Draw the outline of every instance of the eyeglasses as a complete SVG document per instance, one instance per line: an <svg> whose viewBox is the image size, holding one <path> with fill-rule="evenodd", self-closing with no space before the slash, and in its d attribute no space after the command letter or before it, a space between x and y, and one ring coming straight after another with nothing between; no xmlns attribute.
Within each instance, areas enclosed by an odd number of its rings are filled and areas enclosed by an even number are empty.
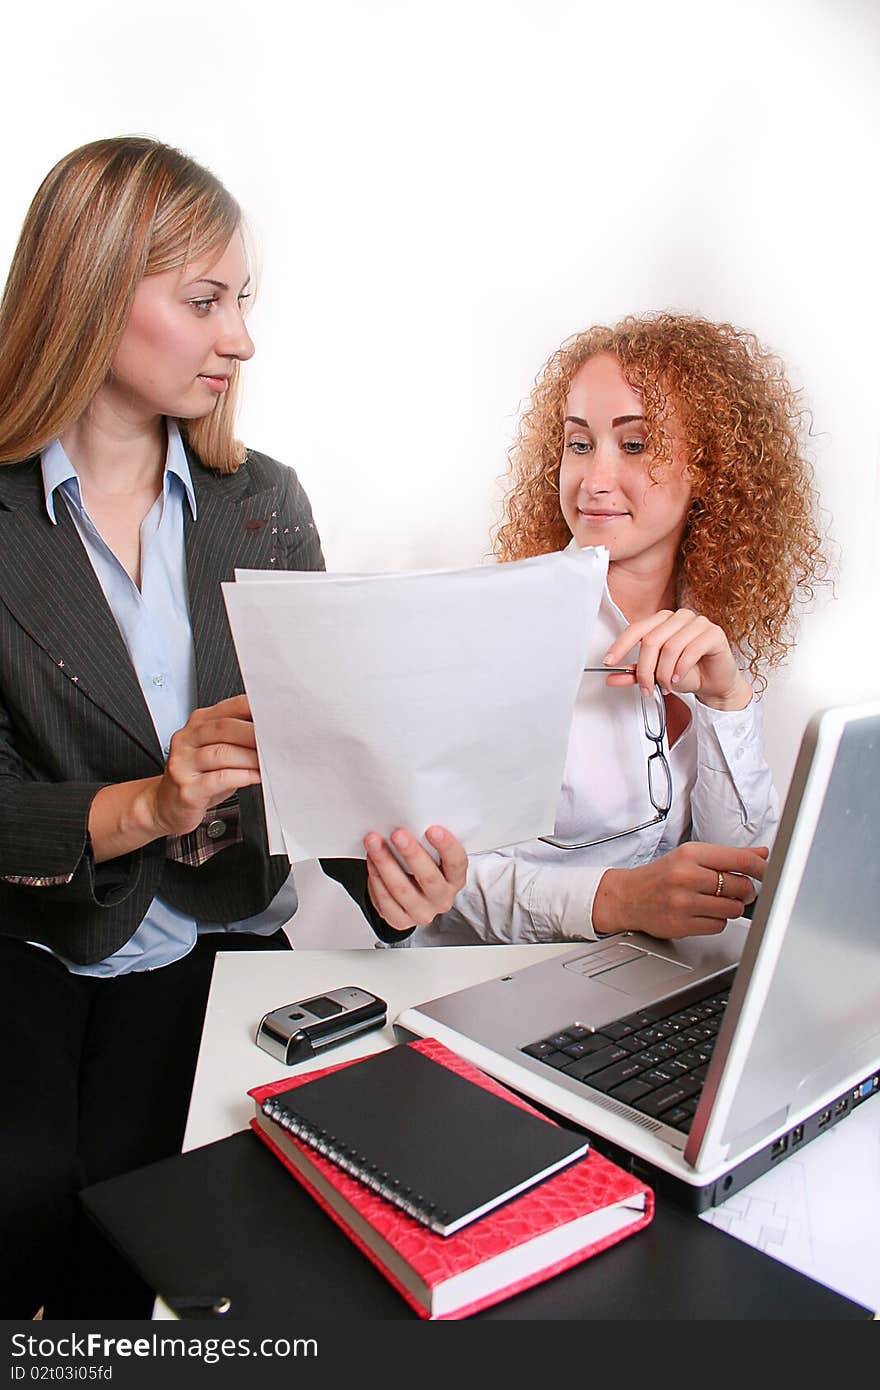
<svg viewBox="0 0 880 1390"><path fill-rule="evenodd" d="M641 706L645 736L654 747L647 760L647 769L649 796L656 813L652 819L624 830L586 841L569 842L546 836L538 837L541 841L557 848L575 850L602 844L633 834L663 822L668 815L672 804L672 777L669 763L663 748L663 741L666 731L666 710L664 698L656 684L650 697L640 693ZM617 673L634 674L635 667L614 667L583 668L585 672L607 675Z"/></svg>

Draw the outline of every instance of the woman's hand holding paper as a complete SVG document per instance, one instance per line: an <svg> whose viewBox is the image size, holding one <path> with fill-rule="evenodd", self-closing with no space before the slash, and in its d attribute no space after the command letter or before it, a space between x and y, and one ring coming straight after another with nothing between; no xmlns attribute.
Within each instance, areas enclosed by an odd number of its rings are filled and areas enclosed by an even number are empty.
<svg viewBox="0 0 880 1390"><path fill-rule="evenodd" d="M407 868L403 869L385 839L372 831L364 840L367 856L368 887L372 903L387 923L398 930L427 925L440 913L448 911L466 880L468 855L460 842L446 829L436 825L428 828L424 836L439 854L439 865L409 831L401 828L395 830L390 837L394 849Z"/></svg>

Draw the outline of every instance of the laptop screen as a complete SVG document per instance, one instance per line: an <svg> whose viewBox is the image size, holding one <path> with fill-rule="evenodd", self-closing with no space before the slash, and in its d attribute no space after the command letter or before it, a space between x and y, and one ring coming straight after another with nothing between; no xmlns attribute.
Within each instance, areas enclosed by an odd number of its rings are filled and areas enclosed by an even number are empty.
<svg viewBox="0 0 880 1390"><path fill-rule="evenodd" d="M880 1055L880 707L822 710L807 726L759 905L732 991L728 1013L737 1020L730 1039L719 1037L715 1066L727 1061L703 1135L695 1124L685 1156L703 1164L749 1146L799 1114L821 1105L825 1096L847 1084L849 1077L871 1069Z"/></svg>

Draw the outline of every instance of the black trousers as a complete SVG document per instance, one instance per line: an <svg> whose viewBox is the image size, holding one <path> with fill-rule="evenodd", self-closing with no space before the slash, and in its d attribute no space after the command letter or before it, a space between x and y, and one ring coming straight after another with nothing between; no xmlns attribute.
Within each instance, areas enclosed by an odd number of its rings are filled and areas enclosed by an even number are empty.
<svg viewBox="0 0 880 1390"><path fill-rule="evenodd" d="M43 1305L45 1318L149 1318L153 1295L103 1239L79 1207L80 1188L180 1151L216 950L290 949L283 930L266 937L247 933L203 934L188 957L160 969L105 979L73 975L50 954L9 937L0 937L0 1318L30 1318Z"/></svg>

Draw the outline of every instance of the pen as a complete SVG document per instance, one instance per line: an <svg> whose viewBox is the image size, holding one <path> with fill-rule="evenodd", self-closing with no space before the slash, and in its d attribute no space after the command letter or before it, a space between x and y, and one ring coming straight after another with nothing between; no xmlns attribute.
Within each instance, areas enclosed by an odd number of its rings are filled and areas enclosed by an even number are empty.
<svg viewBox="0 0 880 1390"><path fill-rule="evenodd" d="M636 675L636 665L630 665L628 666L594 666L582 668L586 672L601 672L607 674L621 674Z"/></svg>

